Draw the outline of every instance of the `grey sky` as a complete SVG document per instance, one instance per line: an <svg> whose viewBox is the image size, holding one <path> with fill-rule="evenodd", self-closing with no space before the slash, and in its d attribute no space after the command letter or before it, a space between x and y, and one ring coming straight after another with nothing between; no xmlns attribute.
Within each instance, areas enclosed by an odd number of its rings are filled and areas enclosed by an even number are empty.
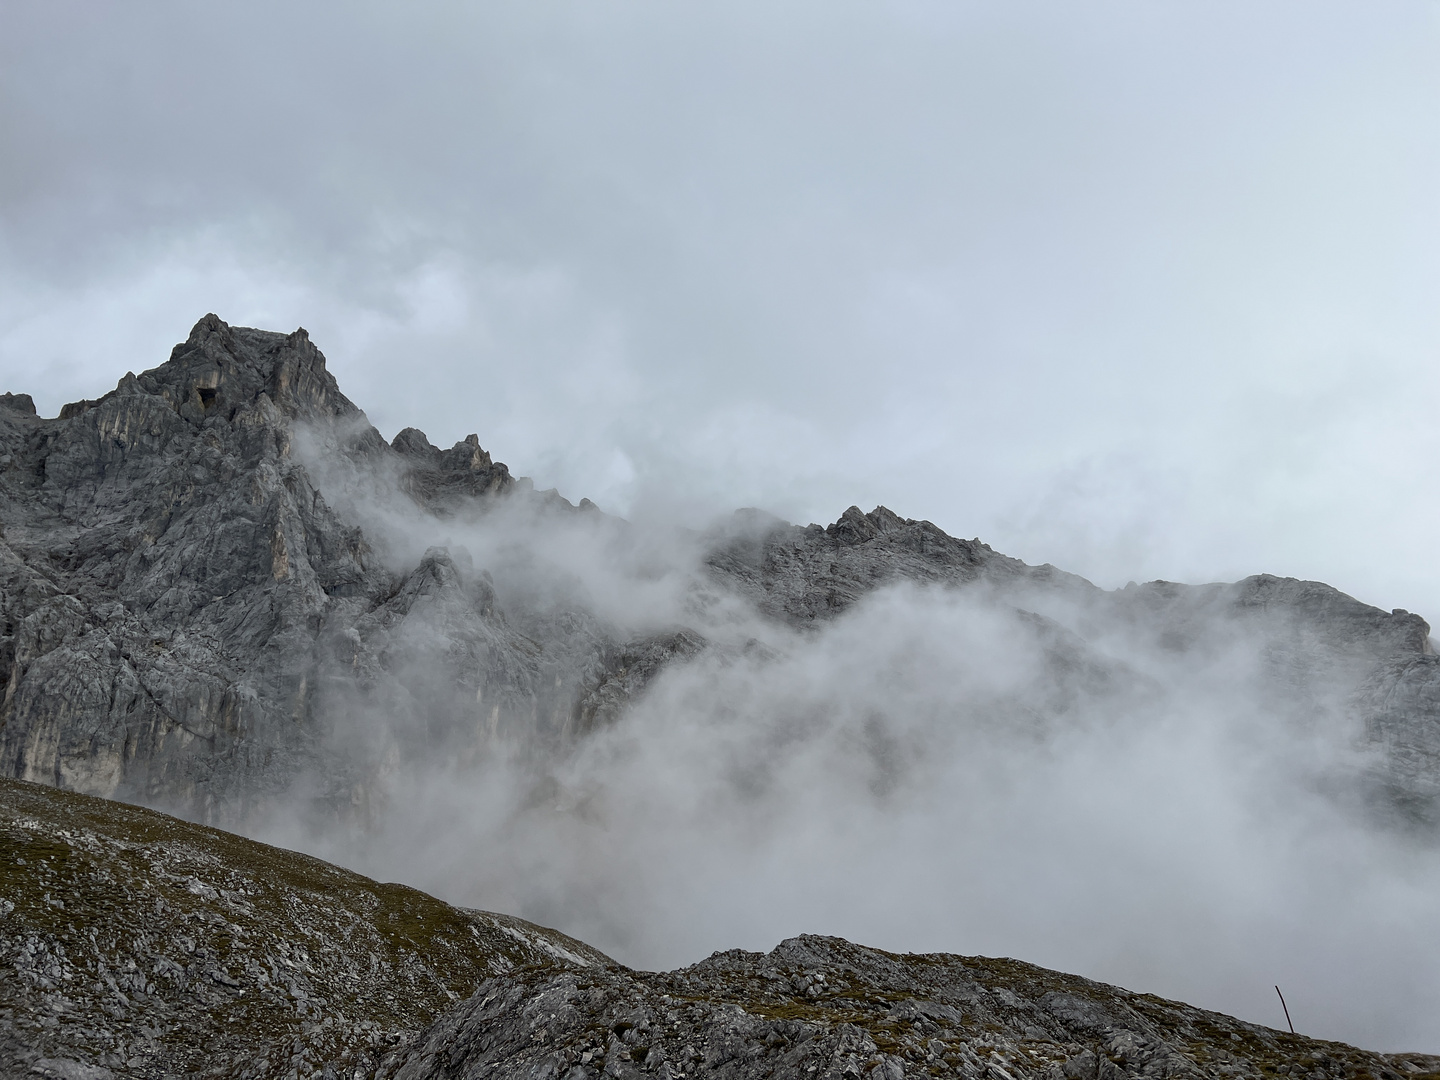
<svg viewBox="0 0 1440 1080"><path fill-rule="evenodd" d="M209 309L234 323L310 330L346 390L387 436L413 423L444 444L471 432L517 472L622 513L688 516L751 503L798 521L831 520L850 503L885 505L1034 562L1051 561L1113 586L1130 578L1219 579L1263 571L1325 579L1377 605L1415 608L1440 623L1440 573L1432 556L1440 336L1440 6L1427 3L935 3L374 5L45 3L6 4L0 31L0 385L33 393L45 414L155 363Z"/></svg>

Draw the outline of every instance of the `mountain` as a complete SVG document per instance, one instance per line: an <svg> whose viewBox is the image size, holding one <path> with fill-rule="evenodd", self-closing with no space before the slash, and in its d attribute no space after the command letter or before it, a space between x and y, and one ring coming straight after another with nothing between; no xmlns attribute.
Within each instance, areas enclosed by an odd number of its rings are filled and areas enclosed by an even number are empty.
<svg viewBox="0 0 1440 1080"><path fill-rule="evenodd" d="M1420 616L1376 610L1322 584L1260 575L1232 585L1190 587L1158 581L1109 593L1049 566L1034 567L880 507L867 514L852 506L831 525L798 527L750 510L705 532L655 536L514 477L471 437L443 451L412 427L387 443L340 390L304 329L287 335L231 326L207 314L165 363L43 420L23 392L0 400L0 775L171 809L194 820L241 825L282 797L303 798L310 814L364 820L383 811L386 777L422 753L465 764L502 752L537 768L619 717L661 673L705 657L773 655L775 634L815 632L897 581L969 592L1000 609L1042 674L993 707L1016 722L1042 726L1080 708L1122 709L1155 688L1155 677L1130 660L1136 649L1190 668L1243 634L1265 667L1252 681L1272 708L1312 727L1317 716L1339 717L1370 757L1335 783L1353 801L1405 825L1433 829L1440 804L1440 668ZM660 580L670 581L666 602L635 615ZM612 576L597 585L585 575L596 565ZM468 546L445 541L452 534L482 537Z"/></svg>
<svg viewBox="0 0 1440 1080"><path fill-rule="evenodd" d="M766 955L733 950L667 974L634 971L561 934L506 916L455 908L401 885L381 884L311 858L135 807L16 781L0 783L0 1078L108 1080L119 1077L530 1078L769 1077L893 1080L914 1076L1063 1080L1133 1077L1347 1077L1392 1080L1440 1077L1440 1057L1377 1054L1284 1032L1007 959L887 953L827 937L793 937Z"/></svg>
<svg viewBox="0 0 1440 1080"><path fill-rule="evenodd" d="M387 442L340 390L308 335L232 327L208 315L164 363L46 420L23 392L0 396L0 767L10 822L0 857L7 1052L20 1068L70 1077L197 1075L539 1075L882 1075L923 1071L1005 1079L1140 1075L1402 1075L1434 1064L1326 1046L1010 961L900 956L821 937L792 938L770 955L729 952L667 975L620 968L594 949L521 920L478 913L124 803L299 847L367 872L565 928L639 967L670 967L736 940L769 942L819 922L871 940L920 919L908 942L1043 941L1092 934L1091 958L1162 956L1223 1004L1231 987L1269 985L1274 964L1346 974L1315 990L1330 1011L1406 1047L1433 1033L1430 983L1399 968L1436 954L1423 921L1440 838L1440 661L1420 615L1375 609L1324 584L1268 575L1195 586L1159 581L1109 590L878 507L801 527L749 508L695 530L629 522L513 475L471 436L444 450L410 427Z"/></svg>

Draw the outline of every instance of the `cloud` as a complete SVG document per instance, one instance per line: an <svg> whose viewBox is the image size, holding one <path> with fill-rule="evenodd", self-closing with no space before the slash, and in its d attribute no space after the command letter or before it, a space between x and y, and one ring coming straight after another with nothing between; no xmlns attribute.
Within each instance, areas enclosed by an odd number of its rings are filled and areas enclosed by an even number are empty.
<svg viewBox="0 0 1440 1080"><path fill-rule="evenodd" d="M512 912L569 931L637 967L675 967L723 947L765 948L793 932L830 932L889 949L1010 955L1274 1024L1271 985L1284 985L1304 1031L1373 1047L1424 1049L1440 1045L1440 941L1429 915L1440 855L1429 834L1377 812L1371 777L1386 765L1355 716L1350 631L1335 609L1322 630L1295 622L1286 604L1253 605L1238 616L1218 590L1101 592L1076 586L883 587L831 622L803 631L765 619L704 567L704 553L718 535L558 509L521 498L439 519L418 512L393 477L314 430L294 445L329 504L355 523L417 598L358 621L355 656L382 656L369 689L330 698L332 736L367 778L364 828L313 819L284 804L250 829L384 878L405 880L457 903ZM684 626L703 647L675 654L629 708L583 723L574 700L593 677L592 651L672 633ZM415 584L441 544L456 585Z"/></svg>
<svg viewBox="0 0 1440 1080"><path fill-rule="evenodd" d="M691 624L751 648L715 648L668 668L629 712L564 749L494 744L469 766L415 752L390 778L385 808L365 835L271 833L381 876L408 880L459 903L517 912L576 934L635 966L669 968L734 945L761 949L794 932L830 932L890 949L1010 955L1273 1024L1272 983L1284 985L1304 1030L1373 1047L1435 1047L1440 944L1428 912L1440 871L1437 849L1367 817L1346 794L1370 764L1337 690L1309 680L1307 697L1286 699L1264 657L1285 637L1278 627L1250 630L1202 613L1204 641L1180 652L1103 607L1069 611L1087 640L1012 607L1017 594L898 586L878 592L823 630L801 635L728 608L724 620ZM575 535L540 556L554 581L559 559L608 614L637 628L665 623L686 586L683 562L626 605L610 557L581 564Z"/></svg>
<svg viewBox="0 0 1440 1080"><path fill-rule="evenodd" d="M1440 613L1425 469L1436 456L1437 139L1434 5L1061 5L845 4L561 7L351 6L344 14L270 3L235 8L79 3L12 6L0 20L0 377L48 413L160 361L198 315L313 334L345 390L387 434L414 424L445 445L472 431L517 473L653 524L662 573L638 616L625 606L632 570L595 567L575 535L542 556L580 579L609 617L655 622L684 607L694 551L665 529L743 504L822 522L850 503L884 503L1036 562L1052 562L1116 586L1128 578L1223 579L1263 570L1325 579L1374 603ZM1257 703L1226 699L1222 666L1186 706L1167 667L1160 711L1022 744L946 725L1010 668L977 666L997 612L953 599L889 594L815 639L775 639L776 661L678 667L647 703L555 777L562 810L530 807L533 776L504 769L448 787L418 772L412 811L373 860L460 899L548 912L647 963L818 928L897 946L1008 951L1267 1017L1257 994L1276 981L1327 1030L1378 1045L1433 1038L1435 956L1422 915L1435 878L1432 860L1334 817L1267 737L1247 732ZM394 542L400 563L447 539L482 564L503 554L477 526ZM931 664L902 689L886 681L910 656ZM751 746L780 747L765 770L745 764ZM736 614L727 633L775 637ZM902 782L875 779L887 753Z"/></svg>
<svg viewBox="0 0 1440 1080"><path fill-rule="evenodd" d="M1343 5L1217 5L1161 12L1124 2L1085 10L937 5L683 9L636 3L583 11L357 6L340 18L272 4L232 13L168 3L121 9L79 2L7 12L2 110L9 153L0 171L1 374L50 410L113 385L117 367L145 368L205 309L238 323L311 329L347 388L387 432L414 423L447 442L471 430L518 471L626 513L676 499L693 519L736 505L766 505L792 519L825 519L850 502L884 502L1032 559L1066 565L1114 583L1154 576L1208 580L1259 569L1324 577L1382 604L1440 608L1424 541L1435 522L1412 492L1417 464L1434 456L1436 217L1430 204L1440 152L1424 104L1434 93L1434 12L1419 2L1361 16ZM1132 504L1119 517L1150 521L1145 549L1107 558L1113 500L1088 508L1065 485L1120 461L1140 461L1186 494L1122 478ZM1050 491L1078 521L1047 521Z"/></svg>

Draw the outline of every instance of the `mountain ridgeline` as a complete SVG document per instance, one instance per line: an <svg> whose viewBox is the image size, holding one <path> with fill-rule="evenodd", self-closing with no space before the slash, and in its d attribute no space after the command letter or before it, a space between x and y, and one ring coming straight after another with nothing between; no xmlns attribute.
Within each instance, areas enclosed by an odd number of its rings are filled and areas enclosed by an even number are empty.
<svg viewBox="0 0 1440 1080"><path fill-rule="evenodd" d="M852 507L829 527L795 527L753 511L688 540L684 603L643 625L621 625L576 590L558 589L525 548L535 535L588 533L583 544L608 552L643 547L626 524L513 477L471 437L444 451L410 428L387 443L339 389L309 336L232 327L209 314L164 364L44 420L24 393L0 398L0 775L165 807L195 819L230 825L302 779L320 812L364 812L387 765L412 753L417 741L467 761L502 743L543 757L612 719L663 669L709 651L758 646L755 637L727 643L712 614L725 605L743 605L758 623L801 629L829 622L877 589L901 581L975 590L1019 608L1034 649L1055 677L1050 701L1020 703L1027 714L1064 711L1067 702L1133 690L1138 678L1087 638L1087 627L1118 625L1171 653L1200 652L1237 627L1258 636L1274 685L1301 711L1341 703L1361 740L1380 750L1364 776L1364 797L1416 822L1434 823L1440 784L1440 671L1421 617L1371 608L1321 584L1259 575L1231 585L1188 587L1159 581L1110 593L1048 566L1033 567L879 507L867 515ZM414 534L522 518L528 533L494 549L490 565ZM412 528L404 538L374 512L380 504ZM353 718L384 713L383 729ZM1058 605L1074 618L1047 616Z"/></svg>

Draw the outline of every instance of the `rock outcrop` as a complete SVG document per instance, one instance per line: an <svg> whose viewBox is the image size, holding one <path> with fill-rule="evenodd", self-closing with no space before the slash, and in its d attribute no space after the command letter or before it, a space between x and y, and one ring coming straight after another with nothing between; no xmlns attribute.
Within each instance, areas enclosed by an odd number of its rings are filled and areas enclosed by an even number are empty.
<svg viewBox="0 0 1440 1080"><path fill-rule="evenodd" d="M1011 960L936 954L892 954L831 937L803 936L787 940L767 955L732 949L678 971L657 974L598 967L572 971L531 970L489 980L465 1003L439 1019L414 1046L387 1062L381 1074L403 1080L449 1080L485 1076L549 1076L580 1080L599 1078L685 1077L901 1080L918 1076L1037 1080L1119 1080L1124 1077L1373 1077L1434 1076L1440 1059L1423 1055L1379 1055L1239 1021L1234 1018Z"/></svg>
<svg viewBox="0 0 1440 1080"><path fill-rule="evenodd" d="M537 966L564 970L614 962L574 939L511 917L451 907L403 885L382 884L308 857L123 804L8 780L0 782L0 1076L85 1078L191 1076L266 1078L341 1069L344 1075L367 1074L490 976Z"/></svg>

